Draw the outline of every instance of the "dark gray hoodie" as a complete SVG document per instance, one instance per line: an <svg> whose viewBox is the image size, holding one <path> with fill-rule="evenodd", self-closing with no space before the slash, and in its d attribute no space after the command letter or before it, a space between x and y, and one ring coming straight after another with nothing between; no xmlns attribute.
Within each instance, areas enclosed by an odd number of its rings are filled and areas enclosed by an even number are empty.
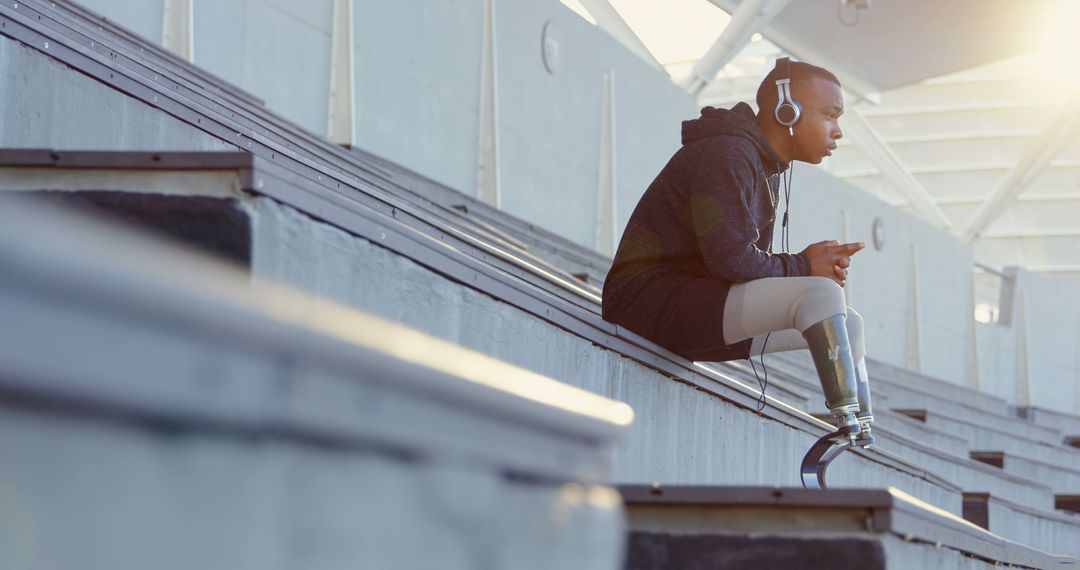
<svg viewBox="0 0 1080 570"><path fill-rule="evenodd" d="M730 110L706 107L699 118L682 122L682 145L641 197L628 223L605 282L602 302L604 319L623 326L686 358L699 361L720 361L749 357L750 339L729 346L723 338L723 310L730 284L768 277L810 275L810 262L801 254L770 253L778 199L779 173L787 167L773 150L747 104L741 102Z"/></svg>

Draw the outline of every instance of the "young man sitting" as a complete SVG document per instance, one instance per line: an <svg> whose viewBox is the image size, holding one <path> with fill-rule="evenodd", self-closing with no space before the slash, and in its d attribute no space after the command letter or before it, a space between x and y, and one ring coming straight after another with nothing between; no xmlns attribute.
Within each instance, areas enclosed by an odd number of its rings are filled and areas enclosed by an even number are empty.
<svg viewBox="0 0 1080 570"><path fill-rule="evenodd" d="M831 154L842 134L838 121L845 107L838 78L822 68L782 58L762 82L757 94L758 114L743 102L729 110L706 107L699 118L682 123L682 144L643 195L628 222L603 289L603 317L694 361L721 361L747 358L752 354L808 348L812 354L830 413L839 427L859 445L869 445L872 416L864 358L862 317L846 304L843 288L852 256L865 245L820 241L797 253L773 253L772 245L781 178L795 160L816 164Z"/></svg>

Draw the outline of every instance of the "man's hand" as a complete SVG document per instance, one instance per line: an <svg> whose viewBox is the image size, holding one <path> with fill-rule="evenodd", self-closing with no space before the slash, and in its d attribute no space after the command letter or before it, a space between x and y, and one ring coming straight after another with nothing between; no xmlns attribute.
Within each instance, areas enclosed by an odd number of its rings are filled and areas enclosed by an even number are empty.
<svg viewBox="0 0 1080 570"><path fill-rule="evenodd" d="M811 244L802 253L810 260L811 270L811 275L825 277L832 279L843 287L845 283L851 261L851 256L865 247L865 242L842 244L835 240L830 240Z"/></svg>

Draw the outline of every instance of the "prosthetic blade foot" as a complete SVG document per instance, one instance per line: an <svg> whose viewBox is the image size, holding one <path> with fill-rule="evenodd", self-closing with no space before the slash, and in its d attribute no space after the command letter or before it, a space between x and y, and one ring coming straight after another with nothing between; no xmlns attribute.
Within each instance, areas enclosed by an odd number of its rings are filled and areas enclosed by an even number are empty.
<svg viewBox="0 0 1080 570"><path fill-rule="evenodd" d="M853 445L853 438L859 431L859 427L855 425L843 425L838 429L823 436L813 445L804 457L800 469L801 479L804 487L810 489L826 489L825 475L830 463L844 451Z"/></svg>

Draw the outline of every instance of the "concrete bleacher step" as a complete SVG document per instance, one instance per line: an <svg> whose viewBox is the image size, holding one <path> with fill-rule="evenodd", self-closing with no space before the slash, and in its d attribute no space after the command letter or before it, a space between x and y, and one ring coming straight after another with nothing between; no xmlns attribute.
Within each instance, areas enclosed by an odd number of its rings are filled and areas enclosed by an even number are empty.
<svg viewBox="0 0 1080 570"><path fill-rule="evenodd" d="M295 568L536 568L536 559L560 568L615 568L621 558L623 508L609 482L615 444L633 419L629 407L393 323L278 286L253 282L245 272L113 227L8 200L0 208L0 472L4 488L0 509L0 569L50 567L88 570L220 568L255 570Z"/></svg>
<svg viewBox="0 0 1080 570"><path fill-rule="evenodd" d="M876 448L888 450L896 455L910 460L958 484L965 489L980 489L1019 502L1039 506L1050 511L1054 503L1053 490L1045 484L1019 474L1006 473L968 457L969 443L964 439L935 428L905 415L885 410L878 410L875 428ZM752 372L747 372L749 365L743 366L725 362L726 368L741 371L747 381L753 380ZM770 384L785 377L784 372L770 373ZM842 469L846 461L843 456L835 461L838 469ZM828 421L827 414L814 414L820 419Z"/></svg>
<svg viewBox="0 0 1080 570"><path fill-rule="evenodd" d="M492 263L511 258L501 269L511 273L528 273L542 276L534 284L575 303L590 307L599 300L595 287L584 284L570 273L549 264L526 263L534 257L524 250L506 251L505 234L493 235L486 226L474 224L454 208L441 207L401 186L390 173L359 155L309 133L240 94L235 93L235 88L176 58L167 51L70 2L43 2L32 0L6 12L10 22L3 34L38 45L38 25L51 36L53 49L46 51L105 83L121 89L196 126L291 172L279 175L298 175L327 192L335 190L373 209L396 214L400 222L416 224L444 239L465 243L462 251ZM112 70L101 70L101 64L117 66ZM556 282L556 287L548 287L549 280Z"/></svg>
<svg viewBox="0 0 1080 570"><path fill-rule="evenodd" d="M1006 401L991 395L970 388L927 376L875 360L871 351L867 358L867 368L870 378L871 384L883 384L900 386L917 394L924 394L943 401L962 403L975 409L1004 416L1015 417ZM813 370L813 363L809 356L798 352L774 354L776 359Z"/></svg>
<svg viewBox="0 0 1080 570"><path fill-rule="evenodd" d="M937 394L927 382L935 382L944 387L947 383L929 379L910 373L904 374L902 379L889 375L899 369L878 363L878 374L871 373L872 394L884 396L884 404L894 410L910 410L917 409L930 410L941 416L948 416L975 423L987 423L998 429L1007 428L1031 440L1055 446L1062 443L1062 433L1056 429L1031 423L1006 412L1000 413L1001 406L979 407L982 403L999 401L989 395L981 398L963 399L972 391L968 390L945 389ZM806 376L812 372L813 364L808 354L787 353L776 354L775 365L797 376ZM922 378L924 382L908 383L914 377ZM883 407L875 399L875 408ZM873 361L868 358L868 370Z"/></svg>
<svg viewBox="0 0 1080 570"><path fill-rule="evenodd" d="M971 451L971 457L976 460L1001 469L1006 472L1030 478L1044 483L1050 486L1056 494L1080 494L1080 469L1065 467L1022 456L1018 453L1008 453L1000 451Z"/></svg>
<svg viewBox="0 0 1080 570"><path fill-rule="evenodd" d="M243 170L240 196L229 194L247 213L258 217L258 227L252 234L252 272L258 278L280 279L296 286L390 318L540 372L574 380L581 387L625 400L649 412L620 452L616 471L624 481L660 479L693 482L797 482L798 459L827 426L795 409L768 408L760 414L753 413L755 398L749 386L702 372L691 363L598 318L598 296L576 278L530 263L489 233L482 232L429 201L416 200L377 169L358 162L356 156L301 131L279 117L237 99L205 97L198 77L186 76L186 65L169 59L167 68L155 69L157 50L142 47L136 38L117 38L110 27L83 20L64 3L31 2L35 18L0 8L7 25L3 34L23 42L45 27L52 46L47 53L27 43L28 47L95 78L106 88L117 89L223 140L238 141L253 159ZM896 484L957 513L962 501L957 486L887 453L872 452L836 478L850 484ZM767 441L776 454L758 459L756 441ZM745 434L735 451L727 439L731 432ZM753 460L730 462L733 452Z"/></svg>
<svg viewBox="0 0 1080 570"><path fill-rule="evenodd" d="M1062 432L1065 436L1080 439L1080 415L1070 414L1058 411L1032 406L1016 408L1017 415L1029 422Z"/></svg>
<svg viewBox="0 0 1080 570"><path fill-rule="evenodd" d="M1070 556L1080 556L1080 515L1062 510L1052 510L1040 509L996 496L990 493L964 492L964 519L1006 538L1023 536L1025 545Z"/></svg>
<svg viewBox="0 0 1080 570"><path fill-rule="evenodd" d="M1047 509L1053 509L1053 490L1045 484L1024 475L1011 472L1005 473L969 458L970 443L967 439L929 425L914 418L880 407L887 399L876 400L875 447L885 449L926 467L967 489L975 489L992 492L996 495ZM804 374L793 374L790 368L782 364L770 370L770 386L792 385L792 389L812 390L816 387L803 379ZM724 363L726 368L741 371L744 375L753 374L748 363ZM828 422L827 413L815 412L814 416ZM837 459L837 465L844 465L843 459ZM816 396L812 399L819 402L822 397Z"/></svg>
<svg viewBox="0 0 1080 570"><path fill-rule="evenodd" d="M1022 474L1004 473L969 458L970 442L966 439L908 416L882 407L888 402L887 398L878 398L875 405L877 447L886 449L926 467L967 489L983 490L1016 501L1052 510L1054 502L1053 491L1049 486ZM779 362L771 359L770 383L790 384L808 391L815 387L805 379L811 371L804 370L800 373L801 365L793 364L786 359ZM748 364L725 363L726 367L745 372L750 368ZM828 415L818 411L814 414L824 421L828 421ZM838 465L843 465L843 459L838 459ZM813 399L820 401L820 396Z"/></svg>
<svg viewBox="0 0 1080 570"><path fill-rule="evenodd" d="M719 363L714 364L720 367L734 370L754 378L756 382L758 378L764 379L766 370L768 374L768 385L766 389L766 394L774 386L789 393L793 392L801 396L798 401L805 401L806 407L801 409L809 413L825 412L824 399L816 373L783 361L774 361L771 354L766 356L764 367L759 358L755 356L753 366L747 360L738 360ZM887 402L887 395L878 393L874 389L874 396L881 399L882 403ZM753 376L755 366L757 370L757 377Z"/></svg>
<svg viewBox="0 0 1080 570"><path fill-rule="evenodd" d="M880 378L890 383L902 386L917 392L930 395L950 401L962 403L985 412L1005 416L1013 416L1010 406L1005 400L966 386L950 382L945 379L934 378L870 358L867 362L867 368L872 382Z"/></svg>
<svg viewBox="0 0 1080 570"><path fill-rule="evenodd" d="M433 202L461 213L463 217L480 226L487 228L524 250L568 272L599 291L611 264L610 258L547 230L505 213L486 203L430 180L394 163L387 161L358 149L351 149L366 161L377 165L386 172L403 188Z"/></svg>
<svg viewBox="0 0 1080 570"><path fill-rule="evenodd" d="M728 370L740 374L742 378L752 383L755 387L760 386L759 381L767 382L764 391L766 395L774 396L799 409L808 412L811 408L811 402L821 399L819 389L815 392L811 388L799 383L793 382L788 378L770 371L766 380L763 372L759 366L756 373L748 361L739 361L724 362L718 368Z"/></svg>
<svg viewBox="0 0 1080 570"><path fill-rule="evenodd" d="M912 439L892 432L887 425L875 427L875 447L889 450L893 453L920 465L960 485L965 491L974 490L990 492L1000 497L1052 511L1054 503L1054 490L1048 484L1023 475L1006 472L963 455L957 455L926 445L918 439ZM846 458L842 455L833 463L840 469L845 464Z"/></svg>
<svg viewBox="0 0 1080 570"><path fill-rule="evenodd" d="M237 103L235 109L245 119L234 124L216 110L204 116L221 122L230 132L250 133L253 153L269 167L251 167L252 179L276 183L276 187L245 186L243 203L256 209L261 227L254 238L256 276L295 279L295 284L371 311L401 310L410 323L478 349L563 378L575 377L582 387L630 402L643 413L628 444L619 450L621 480L740 483L794 483L797 462L808 445L826 429L812 418L769 407L759 417L752 412L757 394L740 386L711 375L645 341L599 320L595 294L572 289L570 282L520 265L509 241L430 204L418 203L399 188L384 172L357 185L352 162L336 163L337 156L304 135L286 130L274 116L252 111ZM899 484L920 488L915 492L943 508L960 512L957 489L933 473L872 450L845 458L845 467L831 472L843 483L865 485ZM154 95L194 108L187 92L162 88ZM355 203L379 212L355 222ZM274 264L289 265L295 273L279 274ZM387 202L362 202L367 191ZM109 42L109 35L88 30L96 40ZM271 205L257 195L269 195L285 205ZM198 100L197 104L217 110L219 102ZM328 236L326 242L305 241L307 235ZM292 242L272 241L278 233L289 236ZM419 299L431 299L415 310L408 307ZM765 443L774 452L765 456L758 452ZM177 64L170 72L183 75L185 67ZM337 249L348 250L350 256L335 257ZM118 65L109 72L131 73Z"/></svg>
<svg viewBox="0 0 1080 570"><path fill-rule="evenodd" d="M1053 490L1045 484L1021 474L1007 473L982 464L968 457L970 443L965 439L905 415L888 410L877 409L875 426L876 448L887 449L899 456L904 457L941 475L967 489L990 491L996 495L1049 510L1053 509ZM770 372L770 385L793 380L786 368L779 367ZM753 378L748 364L724 363L726 368L741 371L748 380ZM814 413L820 420L829 421L826 414ZM841 469L845 462L842 455L835 464Z"/></svg>
<svg viewBox="0 0 1080 570"><path fill-rule="evenodd" d="M1068 469L1080 469L1080 450L1063 445L1055 445L1032 439L1012 431L1007 427L999 427L981 422L961 419L923 410L902 410L903 412L940 429L954 433L969 440L972 446L970 451L987 450L998 450L1041 461L1051 465Z"/></svg>
<svg viewBox="0 0 1080 570"><path fill-rule="evenodd" d="M1071 513L1080 514L1080 494L1064 494L1056 496L1056 501L1055 505L1058 510L1066 511Z"/></svg>
<svg viewBox="0 0 1080 570"><path fill-rule="evenodd" d="M1051 569L1072 568L1078 561L1070 557L1022 545L892 489L834 489L814 491L787 488L727 487L621 486L619 490L626 502L630 531L626 569L789 568L832 570L836 568L891 569L949 568L974 569L1008 566Z"/></svg>
<svg viewBox="0 0 1080 570"><path fill-rule="evenodd" d="M895 410L915 410L924 409L942 416L952 417L976 423L987 423L1000 428L1007 429L1028 439L1051 445L1060 445L1064 442L1061 432L1026 422L1012 415L1002 415L992 412L980 410L961 402L937 399L929 395L914 392L903 387L880 381L877 390L888 396L889 407Z"/></svg>
<svg viewBox="0 0 1080 570"><path fill-rule="evenodd" d="M792 477L797 473L797 462L801 455L809 445L811 439L807 439L805 443L797 444L794 451L790 453L790 457L776 459L781 460L785 460L790 462L789 468L781 471L766 469L755 477L773 477L777 476ZM279 228L274 225L274 216L268 215L259 217L258 225L262 232L272 233L276 231L284 230L284 227ZM139 176L143 176L150 163L148 157L145 162L138 156L130 155L125 158L131 162L126 165L140 172ZM724 386L722 384L712 383L704 383L708 378L696 368L683 372L688 377L699 377L698 385L705 387L707 386L713 389ZM51 160L59 161L54 166L60 165L61 169L63 165L70 165L74 159L69 157L67 153L57 153ZM169 155L156 155L159 162L173 163L172 166L176 167L180 158ZM959 510L960 500L958 500L954 503L947 499L939 503L947 508ZM79 192L70 188L66 188L65 197L79 197ZM645 461L653 468L659 467L663 468L667 462ZM111 162L118 172L123 171L117 159L119 157L113 156ZM15 159L14 158L17 153L6 152L8 153L0 153L0 162L3 162L4 157ZM882 463L883 457L876 457L872 464L881 465L888 465L893 462L889 461ZM714 477L724 477L731 476L719 471L707 475ZM568 367L564 372L575 376L579 374L580 370L575 369L572 373ZM141 203L146 202L145 198L136 195L131 198ZM250 237L253 241L258 242L259 235L264 235L257 232ZM946 485L944 488L948 494L956 492ZM118 180L122 178L114 172L112 175L114 180ZM294 227L286 235L292 235L296 231ZM487 326L476 327L476 329L481 330L488 328ZM171 196L170 199L181 199L184 197ZM640 475L624 475L628 477L640 477ZM380 303L379 305L383 306L390 305L391 303ZM95 157L81 156L83 160ZM113 203L119 200L116 196L113 196ZM189 156L188 158L196 159L201 158L196 156ZM394 288L378 288L381 290L388 290ZM752 400L747 396L747 405ZM774 440L776 436L770 436L769 440ZM23 153L23 159L28 154L33 153ZM664 381L668 381L665 379L657 378L657 380ZM700 456L700 451L693 454ZM926 480L926 475L919 475ZM12 167L10 161L7 166ZM392 303L392 304L396 305L402 302ZM650 434L656 430L649 430ZM95 158L104 158L100 155ZM304 223L315 224L309 221ZM564 360L560 359L556 362L561 362ZM256 248L256 254L258 254L258 248ZM441 297L441 295L437 295L436 298ZM838 474L841 477L845 474ZM650 446L646 444L646 449ZM661 416L660 421L664 420ZM692 449L687 452L693 452ZM273 212L267 211L268 214ZM535 345L532 350L536 349ZM661 472L656 473L658 476ZM413 294L417 294L414 290ZM676 459L675 463L679 463ZM620 396L624 398L627 396Z"/></svg>
<svg viewBox="0 0 1080 570"><path fill-rule="evenodd" d="M909 440L914 441L957 457L964 457L970 447L968 441L961 437L929 425L904 414L887 409L876 409L874 412L876 429L886 429Z"/></svg>

